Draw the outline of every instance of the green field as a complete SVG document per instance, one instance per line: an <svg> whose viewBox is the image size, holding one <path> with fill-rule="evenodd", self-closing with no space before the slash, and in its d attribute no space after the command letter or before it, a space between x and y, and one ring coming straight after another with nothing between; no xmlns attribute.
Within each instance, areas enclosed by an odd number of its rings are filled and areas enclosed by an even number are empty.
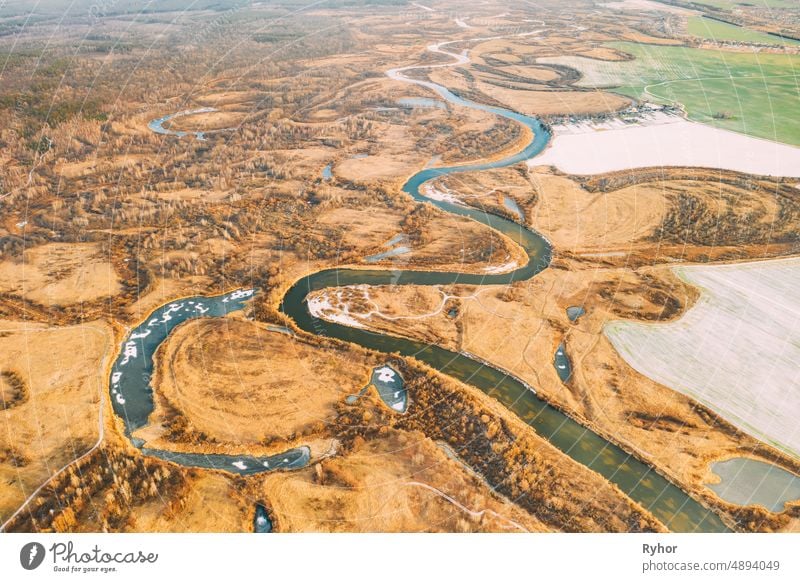
<svg viewBox="0 0 800 582"><path fill-rule="evenodd" d="M719 41L734 41L773 45L800 44L800 42L795 40L782 38L774 35L722 22L701 16L693 16L688 19L687 33L692 36Z"/></svg>
<svg viewBox="0 0 800 582"><path fill-rule="evenodd" d="M608 45L633 55L635 61L611 62L572 56L540 59L544 62L566 65L580 70L585 75L579 85L611 88L618 93L659 103L676 102L683 105L690 119L746 134L800 146L800 55L733 52L629 43L613 43Z"/></svg>
<svg viewBox="0 0 800 582"><path fill-rule="evenodd" d="M729 10L738 7L750 6L760 8L792 8L797 6L796 0L692 0L697 4L702 4L713 7Z"/></svg>

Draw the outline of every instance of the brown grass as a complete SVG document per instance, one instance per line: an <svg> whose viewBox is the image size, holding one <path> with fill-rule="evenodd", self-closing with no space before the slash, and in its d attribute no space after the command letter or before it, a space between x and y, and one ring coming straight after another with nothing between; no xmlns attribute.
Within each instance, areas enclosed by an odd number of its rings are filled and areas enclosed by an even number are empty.
<svg viewBox="0 0 800 582"><path fill-rule="evenodd" d="M215 111L216 112L199 113L177 117L164 124L165 128L175 131L209 131L232 128L237 128L247 119L247 112Z"/></svg>
<svg viewBox="0 0 800 582"><path fill-rule="evenodd" d="M254 506L245 503L237 496L230 476L219 473L196 471L178 504L171 503L167 500L157 497L137 507L133 516L135 522L128 531L176 533L199 532L232 533L252 531Z"/></svg>
<svg viewBox="0 0 800 582"><path fill-rule="evenodd" d="M0 368L4 373L4 386L10 373L22 383L25 399L0 412L0 522L4 521L30 493L58 469L90 448L98 437L99 398L106 381L105 370L115 341L108 325L97 322L72 327L54 328L28 323L4 322L0 327Z"/></svg>
<svg viewBox="0 0 800 582"><path fill-rule="evenodd" d="M677 280L666 267L639 272L617 269L584 269L565 260L556 268L548 269L529 282L509 287L482 288L462 287L447 290L462 297L454 301L459 313L455 320L443 313L421 319L388 320L373 316L370 327L439 344L450 349L469 352L498 365L533 385L539 394L567 410L602 434L636 452L684 487L726 511L734 510L704 487L710 462L746 451L794 468L791 460L732 427L690 399L633 371L618 354L602 332L605 322L622 318L654 320L673 317L696 299L697 291ZM567 386L559 380L552 362L556 346L564 340L575 371ZM415 316L441 300L435 288L417 288L414 292L425 297L419 310L408 309L406 315ZM752 523L754 529L781 529L786 518L764 515ZM394 303L396 292L393 288L370 288L370 294L377 304ZM583 305L588 311L575 325L569 323L564 310L571 305ZM399 301L403 305L403 298L411 291L402 289Z"/></svg>
<svg viewBox="0 0 800 582"><path fill-rule="evenodd" d="M346 264L363 258L368 255L386 250L382 245L396 234L404 232L410 236L411 242L404 243L412 249L410 253L399 256L398 260L411 265L432 269L482 271L487 265L500 264L515 260L522 264L525 260L524 254L517 245L505 237L496 235L491 229L472 220L447 214L427 208L415 215L420 217L419 221L411 222L408 214L404 217L402 212L393 210L377 211L373 208L364 209L336 208L321 215L318 224L335 227L339 234L334 240L340 249L359 247L366 249L360 253L348 253L340 255L342 263Z"/></svg>
<svg viewBox="0 0 800 582"><path fill-rule="evenodd" d="M324 461L316 467L299 472L275 474L265 477L261 490L269 502L279 531L416 532L521 531L516 524L528 531L547 531L546 526L505 499L495 494L480 480L470 475L455 461L449 459L443 450L421 434L390 431L384 437L357 444L354 451L343 457ZM445 498L442 494L451 497L456 503Z"/></svg>
<svg viewBox="0 0 800 582"><path fill-rule="evenodd" d="M536 231L544 233L558 248L572 252L607 249L628 248L654 233L667 212L668 204L662 188L652 184L633 186L601 194L585 192L576 182L564 177L542 173L533 173L531 177L540 201L531 211L529 222Z"/></svg>
<svg viewBox="0 0 800 582"><path fill-rule="evenodd" d="M477 84L484 93L507 107L524 114L533 115L575 115L605 113L610 113L626 108L630 103L630 99L602 91L531 91L510 89L482 83Z"/></svg>
<svg viewBox="0 0 800 582"><path fill-rule="evenodd" d="M91 243L81 244L51 243L26 250L20 260L7 260L0 262L0 292L21 296L31 301L46 305L70 305L115 295L120 291L120 281L107 255L103 253L99 245Z"/></svg>
<svg viewBox="0 0 800 582"><path fill-rule="evenodd" d="M281 333L270 331L260 324L234 318L193 320L176 329L157 353L155 388L159 401L178 411L196 432L213 441L246 445L279 441L292 441L299 435L318 431L336 417L335 404L349 394L355 393L369 382L370 369L364 361L319 348ZM151 421L152 425L169 419L169 410L161 405Z"/></svg>

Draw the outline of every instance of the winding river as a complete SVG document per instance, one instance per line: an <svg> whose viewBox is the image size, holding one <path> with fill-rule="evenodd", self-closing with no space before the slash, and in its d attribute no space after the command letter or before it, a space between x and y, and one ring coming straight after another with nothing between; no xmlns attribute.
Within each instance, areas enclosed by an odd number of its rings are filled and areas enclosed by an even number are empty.
<svg viewBox="0 0 800 582"><path fill-rule="evenodd" d="M326 288L353 285L446 285L456 283L475 285L504 285L529 279L547 267L552 257L551 247L543 237L517 223L483 211L442 200L429 199L420 193L420 187L434 178L448 174L479 171L510 166L529 159L542 152L551 136L539 120L506 109L470 102L436 83L406 77L403 72L412 69L446 67L469 62L466 50L458 54L441 50L447 42L428 47L431 51L454 58L453 63L405 67L388 71L387 75L395 80L412 83L431 89L448 102L508 118L528 128L533 136L522 150L498 160L441 168L427 168L413 174L402 189L416 200L430 203L447 212L471 218L507 236L521 246L528 256L528 262L520 268L501 274L477 274L425 271L402 271L398 279L397 271L349 269L327 269L302 278L293 285L282 299L281 310L293 319L298 327L308 332L333 337L386 353L394 352L417 358L443 373L474 386L500 401L527 423L541 436L573 459L602 475L651 512L673 531L727 531L720 518L645 464L538 398L523 382L487 364L437 346L333 323L312 316L307 309L306 298L309 293ZM269 457L257 458L244 455L211 455L171 452L143 447L144 443L131 434L145 424L154 406L150 380L153 354L174 327L182 321L195 317L222 316L232 310L240 309L249 292L237 291L230 295L215 298L199 297L173 302L158 309L126 338L112 374L110 389L114 410L124 421L127 435L145 454L185 465L227 470L245 475L277 468L297 468L309 463L309 448L302 447ZM398 399L397 410L404 410L407 402L404 392ZM154 132L166 118L150 123Z"/></svg>
<svg viewBox="0 0 800 582"><path fill-rule="evenodd" d="M706 532L728 531L719 517L645 464L540 399L521 381L491 366L461 354L421 342L346 326L320 319L309 314L305 300L309 293L326 288L353 285L446 285L456 283L476 285L504 285L529 279L547 267L552 257L551 245L541 236L514 222L486 212L446 201L429 199L420 193L420 187L436 177L462 172L471 172L510 166L539 154L545 148L550 136L545 127L536 119L507 110L468 101L436 83L407 77L402 73L412 69L450 66L468 62L466 50L459 54L443 51L441 43L428 49L455 59L453 63L407 67L388 71L387 75L393 79L416 84L433 90L450 103L487 112L516 121L532 131L532 139L522 150L499 160L441 168L426 168L410 177L402 189L416 200L430 203L447 212L471 218L511 238L525 250L529 261L522 267L504 274L477 274L425 271L402 271L398 279L397 271L332 268L315 273L298 280L284 296L280 309L306 332L333 337L386 353L396 352L422 361L445 374L475 386L501 402L526 422L541 436L570 457L607 478L634 500L649 510L671 530L683 532L701 531Z"/></svg>
<svg viewBox="0 0 800 582"><path fill-rule="evenodd" d="M164 116L153 120L148 123L148 128L154 132L163 135L171 135L179 137L184 137L191 134L201 141L205 141L205 132L197 131L185 131L168 129L164 127L164 123L180 117L204 113L210 113L218 111L214 108L208 107L203 108L183 111L170 114Z"/></svg>
<svg viewBox="0 0 800 582"><path fill-rule="evenodd" d="M109 387L113 411L123 420L126 436L143 454L185 466L222 470L242 475L247 475L280 469L294 469L308 465L311 453L309 447L302 446L269 456L234 455L176 452L145 447L143 439L134 436L135 431L146 426L154 409L154 399L151 381L154 365L154 354L176 327L188 320L204 317L223 317L234 311L241 310L254 293L255 289L241 289L223 295L211 297L199 296L189 297L171 302L154 310L135 328L129 332L113 365Z"/></svg>

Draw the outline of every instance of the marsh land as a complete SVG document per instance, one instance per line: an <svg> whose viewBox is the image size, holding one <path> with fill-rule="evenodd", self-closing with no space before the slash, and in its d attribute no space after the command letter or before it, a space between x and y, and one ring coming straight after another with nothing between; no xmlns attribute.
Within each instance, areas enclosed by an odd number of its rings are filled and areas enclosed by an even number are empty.
<svg viewBox="0 0 800 582"><path fill-rule="evenodd" d="M0 524L4 531L344 531L561 532L800 530L798 416L797 329L800 313L793 284L800 271L800 121L797 116L800 14L794 5L771 0L771 12L720 0L546 1L530 5L389 0L255 3L243 0L90 3L53 0L32 7L13 0L0 6L0 338Z"/></svg>

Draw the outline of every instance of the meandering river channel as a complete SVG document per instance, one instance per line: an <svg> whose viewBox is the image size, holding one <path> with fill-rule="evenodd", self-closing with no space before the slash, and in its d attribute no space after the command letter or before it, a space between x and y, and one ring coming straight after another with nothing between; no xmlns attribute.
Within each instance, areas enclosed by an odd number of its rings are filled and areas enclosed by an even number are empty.
<svg viewBox="0 0 800 582"><path fill-rule="evenodd" d="M448 174L479 171L510 166L539 154L549 141L549 133L539 120L511 111L468 101L438 84L405 76L403 71L444 65L427 65L387 71L391 78L427 87L450 103L491 113L519 122L531 130L532 138L522 150L498 160L441 168L427 168L410 177L402 189L416 200L430 203L447 212L471 218L509 237L524 249L528 257L527 265L505 274L477 274L425 271L402 271L398 277L397 271L336 268L324 270L300 279L286 293L280 308L307 332L334 337L385 353L395 352L417 358L443 373L477 387L504 404L532 427L537 433L573 459L602 475L651 512L671 530L683 532L700 531L705 532L728 531L720 518L645 464L538 398L533 391L518 379L463 354L413 340L381 334L326 321L310 315L305 300L309 293L326 288L353 285L446 285L456 283L479 285L504 285L529 279L547 267L552 255L551 246L542 236L514 222L486 212L446 201L429 199L420 193L420 186L435 178ZM444 52L439 44L428 47L433 51L452 57L458 65L467 61L466 51L459 54Z"/></svg>
<svg viewBox="0 0 800 582"><path fill-rule="evenodd" d="M281 453L263 457L235 455L175 452L145 447L143 440L134 436L135 431L147 425L154 408L153 389L151 383L155 352L176 327L186 321L202 317L222 317L234 311L241 310L254 293L255 289L244 289L213 297L196 296L174 301L158 308L149 314L147 318L127 335L113 366L109 387L113 410L123 420L126 435L136 447L140 448L143 454L186 466L224 470L243 475L248 475L278 469L301 468L309 463L311 450L306 446L290 449Z"/></svg>
<svg viewBox="0 0 800 582"><path fill-rule="evenodd" d="M281 308L301 329L314 334L331 336L378 351L413 356L445 374L477 387L501 402L526 422L541 436L573 459L602 475L651 512L673 531L728 531L719 517L645 464L538 398L532 389L519 380L487 364L437 346L333 323L312 316L307 309L306 298L309 293L326 288L353 285L446 285L457 283L476 285L504 285L529 279L547 267L552 257L551 245L540 235L502 217L447 201L430 199L421 194L420 187L435 178L448 174L479 171L510 166L529 159L543 151L551 135L539 120L509 110L472 102L433 82L406 77L404 71L462 64L469 61L466 50L458 54L442 50L443 42L428 49L455 59L453 63L406 67L387 71L391 78L429 88L450 103L490 113L516 121L529 129L532 137L522 150L498 160L441 168L426 168L410 177L402 189L416 200L430 203L447 212L471 218L505 235L521 246L529 258L524 266L503 274L477 274L425 271L396 271L329 268L302 278L293 285L283 298ZM128 435L145 424L153 406L150 378L153 354L172 329L182 321L195 317L222 316L234 309L239 309L247 296L240 292L216 298L199 297L173 302L158 309L126 339L112 373L110 391L115 412L124 420ZM278 468L301 467L309 462L308 447L300 447L272 457L257 458L246 456L190 454L143 448L145 454L186 465L226 470L246 474ZM142 442L132 437L133 443L142 448Z"/></svg>

